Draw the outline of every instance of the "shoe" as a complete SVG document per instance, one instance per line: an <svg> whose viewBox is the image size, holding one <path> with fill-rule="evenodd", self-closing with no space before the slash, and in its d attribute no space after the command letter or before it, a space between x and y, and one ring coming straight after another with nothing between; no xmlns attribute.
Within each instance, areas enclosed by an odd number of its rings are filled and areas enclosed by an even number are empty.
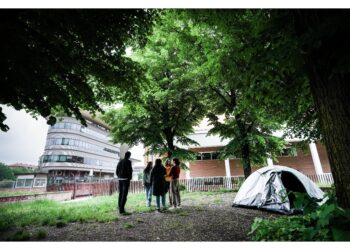
<svg viewBox="0 0 350 250"><path fill-rule="evenodd" d="M181 206L177 206L178 209L181 209Z"/></svg>
<svg viewBox="0 0 350 250"><path fill-rule="evenodd" d="M163 207L162 210L163 211L167 210L167 207Z"/></svg>
<svg viewBox="0 0 350 250"><path fill-rule="evenodd" d="M172 210L176 208L177 207L172 206L168 209L171 210Z"/></svg>
<svg viewBox="0 0 350 250"><path fill-rule="evenodd" d="M119 213L119 214L124 216L129 215L131 215L131 213L124 211L122 212Z"/></svg>
<svg viewBox="0 0 350 250"><path fill-rule="evenodd" d="M158 213L161 213L160 209L156 209L157 214Z"/></svg>

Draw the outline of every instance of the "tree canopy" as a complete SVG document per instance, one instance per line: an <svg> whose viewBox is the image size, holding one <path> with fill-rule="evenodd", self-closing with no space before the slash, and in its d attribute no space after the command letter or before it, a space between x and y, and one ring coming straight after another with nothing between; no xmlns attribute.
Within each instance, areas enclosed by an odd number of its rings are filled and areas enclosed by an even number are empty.
<svg viewBox="0 0 350 250"><path fill-rule="evenodd" d="M185 150L182 146L196 143L186 136L193 131L193 127L205 116L204 105L200 97L201 87L196 74L197 66L195 58L198 54L193 45L196 41L188 24L180 20L174 12L168 11L155 26L152 34L148 39L146 47L142 50L136 51L133 57L144 68L147 82L142 85L138 97L133 100L125 101L122 109L109 111L104 117L108 124L112 127L111 131L114 141L126 143L133 145L141 142L153 153L186 159L194 158L194 154Z"/></svg>
<svg viewBox="0 0 350 250"><path fill-rule="evenodd" d="M188 17L196 23L199 31L197 37L204 51L201 64L197 71L201 77L202 85L206 90L205 96L209 121L213 127L208 134L218 134L221 138L231 140L221 151L221 157L226 158L231 157L240 158L243 164L245 176L249 176L251 172L251 165L265 165L268 157L275 159L277 155L284 147L284 139L273 136L273 132L281 128L281 123L267 111L265 106L261 105L261 101L254 87L257 75L252 73L249 69L254 62L253 58L257 51L251 44L256 34L259 16L257 12L249 10L230 11L225 10L190 11ZM221 114L224 119L218 119Z"/></svg>
<svg viewBox="0 0 350 250"><path fill-rule="evenodd" d="M24 109L34 116L39 115L47 117L49 125L55 123L54 110L58 109L69 115L73 115L86 124L78 109L88 110L92 113L101 110L99 103L110 103L124 94L127 89L137 93L137 85L140 68L129 58L124 56L126 47L132 44L134 47L145 43L145 36L150 30L156 11L139 9L121 10L24 10L1 10L0 21L0 31L2 36L0 50L0 81L1 85L0 104L11 105L17 110ZM6 132L9 128L4 122L6 118L0 107L0 129Z"/></svg>

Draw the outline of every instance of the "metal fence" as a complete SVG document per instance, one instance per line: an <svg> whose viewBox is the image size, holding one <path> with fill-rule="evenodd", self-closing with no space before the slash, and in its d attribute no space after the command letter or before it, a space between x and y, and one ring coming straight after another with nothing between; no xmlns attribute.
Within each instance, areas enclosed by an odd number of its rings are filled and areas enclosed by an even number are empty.
<svg viewBox="0 0 350 250"><path fill-rule="evenodd" d="M312 175L307 175L308 179L309 178L318 185L331 185L335 182L334 181L333 177L331 173L322 173L324 174Z"/></svg>
<svg viewBox="0 0 350 250"><path fill-rule="evenodd" d="M52 182L48 182L46 189L48 192L67 191L72 191L72 199L83 196L93 196L110 195L118 191L118 179L92 179L87 181L66 179L58 183ZM190 192L201 191L209 191L223 189L229 189L238 190L244 181L245 180L243 176L224 177L207 177L184 179L180 179L179 182L183 187L186 190ZM334 183L331 173L326 173L319 175L306 175L318 185L330 185ZM144 189L142 181L130 181L129 193L139 193L144 192ZM0 191L16 191L16 186L14 181L0 181Z"/></svg>

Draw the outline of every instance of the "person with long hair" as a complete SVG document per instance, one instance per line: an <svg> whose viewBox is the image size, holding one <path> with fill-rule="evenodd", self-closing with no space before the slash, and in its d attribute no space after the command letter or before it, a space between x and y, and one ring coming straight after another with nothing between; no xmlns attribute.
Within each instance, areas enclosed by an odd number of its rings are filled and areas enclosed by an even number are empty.
<svg viewBox="0 0 350 250"><path fill-rule="evenodd" d="M151 178L153 193L156 197L156 201L157 211L160 212L160 198L162 201L162 205L164 210L166 209L165 192L165 181L164 177L166 173L166 171L162 163L161 159L156 159L154 168L153 169L151 173Z"/></svg>
<svg viewBox="0 0 350 250"><path fill-rule="evenodd" d="M170 189L170 184L172 179L173 178L169 175L172 167L171 164L171 160L169 159L167 159L165 165L166 172L165 179L165 193L169 192L169 204L171 208L172 204L172 201Z"/></svg>
<svg viewBox="0 0 350 250"><path fill-rule="evenodd" d="M146 194L146 199L147 207L149 207L151 206L152 196L152 191L151 176L151 172L153 167L153 163L150 161L149 161L146 167L143 172L143 184L145 188Z"/></svg>

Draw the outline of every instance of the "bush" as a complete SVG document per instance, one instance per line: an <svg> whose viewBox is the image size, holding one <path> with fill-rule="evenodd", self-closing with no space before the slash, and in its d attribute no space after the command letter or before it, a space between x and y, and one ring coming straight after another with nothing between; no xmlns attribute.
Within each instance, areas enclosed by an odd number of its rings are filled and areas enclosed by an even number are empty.
<svg viewBox="0 0 350 250"><path fill-rule="evenodd" d="M179 184L179 190L182 191L186 190L186 186L183 184Z"/></svg>
<svg viewBox="0 0 350 250"><path fill-rule="evenodd" d="M29 232L21 230L19 231L17 231L13 237L9 238L8 239L8 240L13 241L26 241L30 239L30 235Z"/></svg>
<svg viewBox="0 0 350 250"><path fill-rule="evenodd" d="M337 206L334 194L328 194L329 199L322 205L316 208L312 206L309 199L303 198L299 195L296 195L297 198L296 203L300 208L305 208L302 215L282 217L278 219L267 219L267 220L256 218L249 234L251 239L255 241L350 241L350 231L349 227L350 223L350 209L343 209Z"/></svg>

